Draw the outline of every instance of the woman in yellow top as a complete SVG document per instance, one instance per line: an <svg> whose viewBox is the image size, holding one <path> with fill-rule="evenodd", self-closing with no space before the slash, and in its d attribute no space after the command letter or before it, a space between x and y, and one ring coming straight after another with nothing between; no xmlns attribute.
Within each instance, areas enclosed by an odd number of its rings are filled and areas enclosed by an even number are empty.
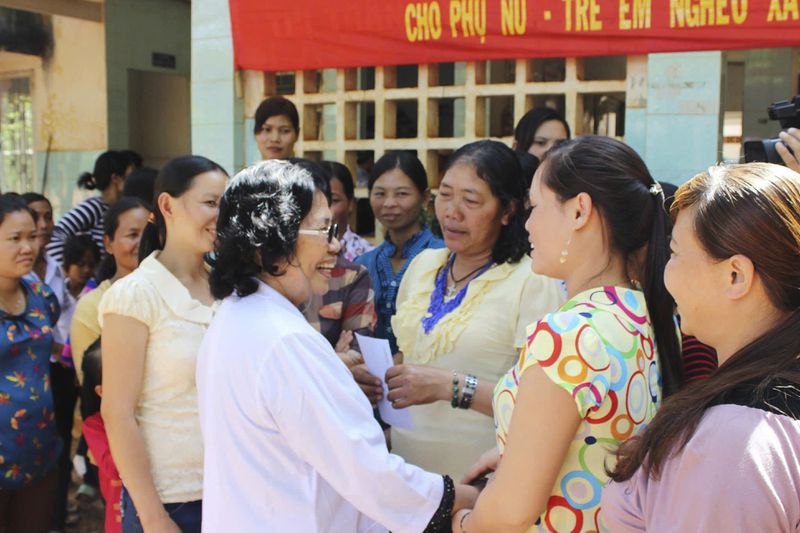
<svg viewBox="0 0 800 533"><path fill-rule="evenodd" d="M556 308L563 301L558 281L531 273L524 227L525 213L521 204L526 188L518 161L511 149L497 141L480 141L463 146L452 156L435 201L436 213L447 248L427 250L419 254L408 268L398 292L398 311L391 323L406 364L397 365L387 373L388 397L397 408L411 406L414 430L392 429L393 451L422 468L461 477L479 454L495 441L491 418L491 392L497 380L516 360L525 338L525 327Z"/></svg>
<svg viewBox="0 0 800 533"><path fill-rule="evenodd" d="M105 216L103 241L107 255L103 258L97 273L98 287L87 293L78 301L71 325L70 334L72 354L78 378L82 383L82 361L85 350L100 337L101 331L98 319L98 307L103 295L114 282L132 272L138 265L139 243L150 212L141 200L131 197L124 197L109 208Z"/></svg>
<svg viewBox="0 0 800 533"><path fill-rule="evenodd" d="M668 257L667 238L669 223L660 187L637 154L624 144L611 138L586 136L561 144L549 152L534 177L530 196L532 211L527 223L533 271L565 280L569 301L559 310L530 325L526 351L494 390L494 410L498 448L486 453L465 478L470 481L496 468L493 478L481 494L473 511L461 511L453 520L453 531L549 531L560 532L605 531L599 517L601 490L608 478L605 468L613 462L610 451L651 421L663 397L675 391L681 381L680 345L673 317L674 302L664 288L663 273Z"/></svg>

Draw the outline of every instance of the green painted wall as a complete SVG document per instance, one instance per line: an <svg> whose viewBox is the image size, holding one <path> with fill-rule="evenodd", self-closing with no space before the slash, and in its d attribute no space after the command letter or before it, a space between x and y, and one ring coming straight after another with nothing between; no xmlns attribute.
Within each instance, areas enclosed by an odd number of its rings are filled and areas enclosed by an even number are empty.
<svg viewBox="0 0 800 533"><path fill-rule="evenodd" d="M183 0L105 0L108 109L108 144L110 149L123 149L129 147L128 74L129 69L182 75L189 78L191 71L191 4ZM176 60L174 69L152 66L152 56L154 52L174 55ZM227 2L218 2L227 7Z"/></svg>
<svg viewBox="0 0 800 533"><path fill-rule="evenodd" d="M93 151L65 151L51 152L48 158L45 152L36 152L35 156L36 160L35 165L37 172L36 183L40 187L44 180L45 165L47 172L47 180L44 193L50 200L53 205L55 217L60 217L80 201L98 193L94 191L85 191L77 187L77 181L80 174L84 172L91 172L94 166L95 160L103 152L99 150Z"/></svg>
<svg viewBox="0 0 800 533"><path fill-rule="evenodd" d="M626 142L639 152L656 179L679 184L691 178L697 173L717 163L721 157L721 98L722 52L692 52L688 53L652 54L648 55L646 104L639 108L626 110Z"/></svg>

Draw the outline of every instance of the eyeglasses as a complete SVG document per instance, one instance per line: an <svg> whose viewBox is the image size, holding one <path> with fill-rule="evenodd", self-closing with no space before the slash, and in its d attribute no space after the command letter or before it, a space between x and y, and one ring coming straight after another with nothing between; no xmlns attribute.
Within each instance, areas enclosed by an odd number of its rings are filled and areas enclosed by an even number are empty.
<svg viewBox="0 0 800 533"><path fill-rule="evenodd" d="M335 223L326 228L313 230L311 229L299 229L297 233L301 234L314 235L325 236L328 244L332 243L334 236L338 235L338 224Z"/></svg>

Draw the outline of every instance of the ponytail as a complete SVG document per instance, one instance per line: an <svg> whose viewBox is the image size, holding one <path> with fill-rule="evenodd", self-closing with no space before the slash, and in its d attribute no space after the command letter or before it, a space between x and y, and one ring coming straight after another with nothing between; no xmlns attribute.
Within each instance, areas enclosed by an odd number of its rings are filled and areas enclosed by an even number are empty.
<svg viewBox="0 0 800 533"><path fill-rule="evenodd" d="M156 205L153 212L149 218L142 234L139 246L139 260L140 262L154 252L162 250L166 239L166 226L163 218L157 205Z"/></svg>
<svg viewBox="0 0 800 533"><path fill-rule="evenodd" d="M99 156L95 162L94 168L92 173L86 172L82 173L77 182L78 186L87 190L93 190L97 189L103 191L111 185L113 176L125 177L129 161L121 152L113 151L106 151Z"/></svg>
<svg viewBox="0 0 800 533"><path fill-rule="evenodd" d="M800 201L800 176L787 168L773 164L751 163L726 167L712 167L679 187L671 208L672 216L692 216L693 234L709 258L718 262L737 255L750 257L771 306L782 314L782 319L731 355L710 378L688 384L667 399L644 431L621 445L617 452L616 467L608 474L615 482L627 481L642 467L649 478L658 479L667 460L681 452L693 435L707 410L713 406L733 402L734 398L744 392L756 403L776 401L767 397L780 388L783 395L800 385L800 293L800 271L797 267L797 258L800 253L800 216L796 208ZM712 330L704 330L703 317L699 317L694 333L710 335ZM696 208L692 214L684 212L690 208ZM666 365L663 372L668 377Z"/></svg>
<svg viewBox="0 0 800 533"><path fill-rule="evenodd" d="M663 192L637 153L624 143L611 138L596 136L583 136L564 142L549 150L542 164L544 168L543 182L562 199L572 198L583 192L590 195L594 204L602 214L613 249L628 258L637 257L641 250L646 250L643 272L639 274L655 339L662 375L662 397L667 397L680 388L683 379L681 348L674 317L674 301L664 285L663 274L669 257L667 241L671 224L663 204Z"/></svg>
<svg viewBox="0 0 800 533"><path fill-rule="evenodd" d="M643 290L655 336L662 376L663 397L668 397L679 389L684 379L680 341L676 331L674 300L667 290L664 281L664 271L669 258L669 247L668 240L671 229L669 217L663 205L663 193L659 189L656 195L652 191L654 207L642 283Z"/></svg>
<svg viewBox="0 0 800 533"><path fill-rule="evenodd" d="M91 173L87 172L83 172L79 177L77 183L78 187L87 190L95 190L97 187L94 178Z"/></svg>

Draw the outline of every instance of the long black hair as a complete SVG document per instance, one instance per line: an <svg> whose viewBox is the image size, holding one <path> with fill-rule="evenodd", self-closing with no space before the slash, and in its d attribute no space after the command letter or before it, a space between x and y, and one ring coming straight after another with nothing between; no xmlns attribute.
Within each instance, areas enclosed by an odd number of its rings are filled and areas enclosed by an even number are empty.
<svg viewBox="0 0 800 533"><path fill-rule="evenodd" d="M294 257L301 221L311 212L315 192L318 188L313 175L300 165L281 160L268 160L256 164L241 171L230 181L221 200L217 226L216 260L210 276L211 292L215 298L222 299L234 292L243 297L253 293L259 288L255 277L262 271L274 276L281 275L279 264L282 260L290 260Z"/></svg>
<svg viewBox="0 0 800 533"><path fill-rule="evenodd" d="M543 161L542 183L553 191L563 202L583 192L588 194L601 215L606 226L611 249L628 257L645 247L647 251L645 266L640 279L656 339L662 373L664 397L676 392L683 380L681 350L674 319L674 300L665 288L663 276L669 257L668 241L671 224L663 203L663 193L654 194L659 188L644 162L634 150L625 144L612 138L597 136L582 136L557 145L548 152Z"/></svg>
<svg viewBox="0 0 800 533"><path fill-rule="evenodd" d="M487 183L492 193L499 201L503 210L510 210L509 223L502 227L497 241L492 249L492 261L498 264L518 262L531 251L525 228L527 213L522 203L527 190L518 158L513 151L501 142L490 140L483 140L467 144L457 150L450 158L447 166L448 170L457 164L465 164L471 166L479 177Z"/></svg>
<svg viewBox="0 0 800 533"><path fill-rule="evenodd" d="M261 102L255 112L254 117L254 135L258 135L266 121L273 116L286 116L289 120L294 128L295 132L299 132L299 116L296 106L289 100L282 96L273 96Z"/></svg>
<svg viewBox="0 0 800 533"><path fill-rule="evenodd" d="M191 186L195 177L205 172L218 171L228 175L223 168L213 161L202 156L188 155L173 159L166 163L159 173L156 180L153 201L153 210L154 220L146 226L141 238L139 250L139 260L141 261L155 251L163 249L167 236L165 220L158 206L157 199L163 192L175 198L182 196Z"/></svg>
<svg viewBox="0 0 800 533"><path fill-rule="evenodd" d="M85 172L78 178L78 186L87 190L98 190L103 191L109 187L114 175L124 177L128 167L131 164L129 160L123 153L116 151L106 151L96 158L93 173Z"/></svg>
<svg viewBox="0 0 800 533"><path fill-rule="evenodd" d="M116 232L119 227L120 219L123 214L134 209L140 208L150 211L150 208L140 198L123 196L120 200L111 205L104 216L104 225L103 230L105 235L113 242ZM116 261L114 257L111 253L107 253L100 262L95 276L98 283L111 278L116 274L117 268Z"/></svg>

